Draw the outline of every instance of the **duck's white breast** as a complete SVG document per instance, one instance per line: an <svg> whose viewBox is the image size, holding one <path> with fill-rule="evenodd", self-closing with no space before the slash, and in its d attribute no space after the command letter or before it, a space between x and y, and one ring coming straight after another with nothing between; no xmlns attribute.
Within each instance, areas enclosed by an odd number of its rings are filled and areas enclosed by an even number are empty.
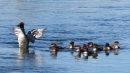
<svg viewBox="0 0 130 73"><path fill-rule="evenodd" d="M18 38L19 46L19 47L23 47L27 48L28 47L28 43L27 38L23 35L25 34L19 34Z"/></svg>

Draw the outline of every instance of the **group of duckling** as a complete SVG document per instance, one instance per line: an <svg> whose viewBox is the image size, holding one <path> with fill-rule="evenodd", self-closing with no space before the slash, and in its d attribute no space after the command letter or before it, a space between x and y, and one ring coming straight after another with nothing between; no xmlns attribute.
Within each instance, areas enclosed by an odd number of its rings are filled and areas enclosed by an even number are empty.
<svg viewBox="0 0 130 73"><path fill-rule="evenodd" d="M59 46L55 43L51 43L50 46L50 51L52 52L56 52L62 49L65 49L66 48L70 50L75 50L77 53L77 57L80 57L81 53L83 53L83 57L86 58L89 56L93 56L91 57L96 58L98 56L98 52L101 51L105 51L105 54L108 55L110 54L108 53L112 50L117 51L120 47L119 46L119 42L118 41L114 41L112 45L111 45L108 43L105 44L104 47L101 46L97 44L92 42L88 42L87 44L83 44L82 46L78 45L74 45L74 41L72 41L68 44L70 45L66 47ZM115 55L118 55L118 53L115 53Z"/></svg>

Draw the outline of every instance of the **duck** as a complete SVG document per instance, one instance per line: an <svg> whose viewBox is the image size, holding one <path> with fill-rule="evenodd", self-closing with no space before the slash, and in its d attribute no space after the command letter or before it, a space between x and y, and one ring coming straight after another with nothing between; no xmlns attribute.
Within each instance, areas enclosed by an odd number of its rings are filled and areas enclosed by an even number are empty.
<svg viewBox="0 0 130 73"><path fill-rule="evenodd" d="M81 52L81 47L82 46L78 45L73 46L76 48L76 52Z"/></svg>
<svg viewBox="0 0 130 73"><path fill-rule="evenodd" d="M86 44L83 44L82 48L82 50L80 45L75 45L76 51L77 52L81 52L79 53L83 52L83 56L90 56L94 53L90 50L89 50Z"/></svg>
<svg viewBox="0 0 130 73"><path fill-rule="evenodd" d="M89 41L91 42L88 42L88 48L93 48L93 42Z"/></svg>
<svg viewBox="0 0 130 73"><path fill-rule="evenodd" d="M80 49L83 51L83 55L84 57L88 56L88 49L86 44L83 44L82 48Z"/></svg>
<svg viewBox="0 0 130 73"><path fill-rule="evenodd" d="M57 44L55 43L51 43L50 47L50 51L58 51L60 49L65 49L61 46L57 46Z"/></svg>
<svg viewBox="0 0 130 73"><path fill-rule="evenodd" d="M46 28L37 29L33 29L28 32L28 34L25 33L24 24L24 22L20 22L17 26L20 28L14 27L13 26L13 30L14 34L18 37L18 42L20 50L21 52L22 50L22 54L27 53L29 53L29 42L30 42L34 43L35 41L35 39L40 38L44 33L46 29Z"/></svg>
<svg viewBox="0 0 130 73"><path fill-rule="evenodd" d="M71 41L69 45L68 44L67 48L72 49L74 49L74 41Z"/></svg>
<svg viewBox="0 0 130 73"><path fill-rule="evenodd" d="M87 45L85 44L83 44L81 48L81 52L82 51L88 50Z"/></svg>
<svg viewBox="0 0 130 73"><path fill-rule="evenodd" d="M112 50L112 48L109 43L106 43L104 46L104 51L108 51Z"/></svg>
<svg viewBox="0 0 130 73"><path fill-rule="evenodd" d="M118 41L114 41L112 45L112 48L115 50L121 48L118 46L119 42Z"/></svg>
<svg viewBox="0 0 130 73"><path fill-rule="evenodd" d="M104 49L102 47L95 43L93 44L93 48L96 48L97 51L102 51Z"/></svg>

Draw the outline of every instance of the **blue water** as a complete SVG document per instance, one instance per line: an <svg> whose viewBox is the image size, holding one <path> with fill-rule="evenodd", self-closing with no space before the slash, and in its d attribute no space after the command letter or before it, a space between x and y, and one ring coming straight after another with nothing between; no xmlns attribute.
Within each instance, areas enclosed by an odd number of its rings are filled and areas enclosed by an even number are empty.
<svg viewBox="0 0 130 73"><path fill-rule="evenodd" d="M129 56L130 46L130 38L129 40L130 34L130 25L129 27L130 21L130 1L128 0L0 0L0 36L0 72L3 73L104 73L102 72L109 73L130 73L130 60ZM89 55L88 59L83 59L82 53L80 58L75 58L76 54L77 55L75 51L72 52L64 50L58 52L57 55L53 55L49 50L49 48L50 44L54 42L61 46L65 47L70 44L69 43L70 41L74 41L76 45L77 44L81 45L90 41L92 41L101 45L104 45L108 41L111 45L115 40L117 40L121 43L118 45L122 48L119 49L119 54L115 56L113 51L111 51L109 56L105 55L104 51L99 52L98 55L97 59L95 59L90 56ZM16 27L16 25L20 22L24 22L26 31L27 32L32 29L36 28L47 28L45 34L41 38L37 39L35 43L34 44L30 43L30 51L33 50L35 51L35 54L25 55L22 56L18 54L18 45L17 38L14 34L12 28L12 27Z"/></svg>

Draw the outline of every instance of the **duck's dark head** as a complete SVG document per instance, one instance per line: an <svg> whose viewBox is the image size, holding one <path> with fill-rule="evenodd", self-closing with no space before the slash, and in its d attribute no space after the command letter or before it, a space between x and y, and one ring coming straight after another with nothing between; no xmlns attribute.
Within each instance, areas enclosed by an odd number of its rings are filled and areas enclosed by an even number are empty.
<svg viewBox="0 0 130 73"><path fill-rule="evenodd" d="M56 43L51 43L51 45L49 46L53 47L57 47Z"/></svg>
<svg viewBox="0 0 130 73"><path fill-rule="evenodd" d="M73 46L78 50L75 51L81 51L81 47L82 46L78 45Z"/></svg>
<svg viewBox="0 0 130 73"><path fill-rule="evenodd" d="M87 45L85 44L83 44L83 48L87 48Z"/></svg>
<svg viewBox="0 0 130 73"><path fill-rule="evenodd" d="M114 41L114 44L117 45L120 43L118 41Z"/></svg>
<svg viewBox="0 0 130 73"><path fill-rule="evenodd" d="M82 51L88 51L87 45L85 44L83 44L82 49Z"/></svg>
<svg viewBox="0 0 130 73"><path fill-rule="evenodd" d="M105 47L109 47L110 46L108 42L107 44L106 42Z"/></svg>
<svg viewBox="0 0 130 73"><path fill-rule="evenodd" d="M69 43L72 45L74 45L74 42L72 41Z"/></svg>
<svg viewBox="0 0 130 73"><path fill-rule="evenodd" d="M93 42L88 42L88 47L90 47L88 48L93 47Z"/></svg>
<svg viewBox="0 0 130 73"><path fill-rule="evenodd" d="M24 23L22 22L20 22L17 26L21 28L24 28Z"/></svg>
<svg viewBox="0 0 130 73"><path fill-rule="evenodd" d="M98 48L98 44L95 44L94 42L93 47Z"/></svg>

